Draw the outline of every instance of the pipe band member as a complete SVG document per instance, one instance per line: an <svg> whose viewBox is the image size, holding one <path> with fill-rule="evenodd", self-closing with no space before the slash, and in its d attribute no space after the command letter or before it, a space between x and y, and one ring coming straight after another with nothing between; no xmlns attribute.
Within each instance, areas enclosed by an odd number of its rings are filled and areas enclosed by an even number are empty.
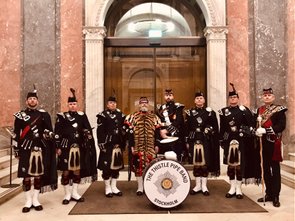
<svg viewBox="0 0 295 221"><path fill-rule="evenodd" d="M143 184L143 177L142 179L144 169L150 164L152 160L156 158L156 154L158 153L159 137L159 130L161 126L161 122L158 116L150 111L149 110L149 101L146 96L139 99L139 111L138 111L127 116L125 120L126 130L128 134L129 139L129 150L131 153L131 158L130 163L131 169L134 173L137 179L138 187L136 192L138 196L142 195L144 191Z"/></svg>
<svg viewBox="0 0 295 221"><path fill-rule="evenodd" d="M97 137L98 145L100 152L98 162L98 167L102 172L102 177L104 181L105 185L105 197L122 196L123 194L117 187L117 180L119 177L119 171L124 168L123 155L123 151L125 148L125 133L123 127L125 116L117 106L117 101L114 96L110 96L107 101L107 109L97 115Z"/></svg>
<svg viewBox="0 0 295 221"><path fill-rule="evenodd" d="M28 92L26 100L26 108L14 114L15 118L14 125L14 131L13 142L15 157L19 159L18 170L18 177L23 178L23 190L25 194L26 201L22 211L24 213L30 212L31 207L38 211L43 210L43 207L39 201L39 194L53 190L57 189L56 161L55 158L54 140L52 135L53 131L51 120L49 113L42 109L38 109L39 100L38 99L37 91L34 84L34 91ZM32 193L31 189L32 179L34 188Z"/></svg>
<svg viewBox="0 0 295 221"><path fill-rule="evenodd" d="M261 128L256 130L256 135L262 139L262 151L263 165L264 179L266 187L265 194L265 198L259 198L257 202L272 201L274 207L280 207L279 195L281 188L281 182L280 163L283 160L282 155L282 133L286 126L286 117L285 113L288 109L282 105L274 104L275 98L272 88L268 88L263 90L262 99L264 104L260 107L258 109L255 115L255 120L259 115L261 118ZM259 139L257 140L258 145L259 147Z"/></svg>
<svg viewBox="0 0 295 221"><path fill-rule="evenodd" d="M220 144L224 151L223 162L227 166L228 164L227 173L230 183L230 190L226 194L226 198L231 198L235 195L237 199L242 199L243 197L241 186L243 181L246 184L251 183L258 179L254 173L258 169L253 166L258 166L259 162L255 160L257 156L254 146L254 138L252 133L255 123L252 113L247 107L239 104L239 96L232 83L232 90L228 94L229 106L226 107L219 110L220 120Z"/></svg>
<svg viewBox="0 0 295 221"><path fill-rule="evenodd" d="M71 88L72 96L68 97L68 112L58 113L55 125L55 133L57 138L58 170L62 171L61 179L61 183L64 187L65 194L63 199L62 204L67 205L71 199L78 202L84 202L85 199L78 192L78 187L80 183L92 182L97 180L96 157L96 151L91 127L87 115L83 112L78 110L78 104L75 93L75 90Z"/></svg>
<svg viewBox="0 0 295 221"><path fill-rule="evenodd" d="M181 161L182 156L185 150L184 143L184 136L183 132L184 126L184 120L183 113L184 105L174 101L174 93L172 89L165 89L164 94L165 103L161 105L158 105L157 110L157 114L161 121L161 126L162 126L160 131L161 139L166 139L170 137L174 137L179 138L172 142L160 143L159 150L159 154L163 154L168 151L172 151L176 153L178 161Z"/></svg>
<svg viewBox="0 0 295 221"><path fill-rule="evenodd" d="M209 191L207 187L207 181L208 177L218 177L220 174L219 144L218 139L218 132L219 132L217 119L216 114L210 107L204 107L205 101L204 94L201 92L197 92L194 99L195 107L185 111L185 136L186 146L188 150L189 159L189 163L194 164L193 170L193 174L196 180L196 186L189 192L193 195L202 192L204 196L209 196Z"/></svg>

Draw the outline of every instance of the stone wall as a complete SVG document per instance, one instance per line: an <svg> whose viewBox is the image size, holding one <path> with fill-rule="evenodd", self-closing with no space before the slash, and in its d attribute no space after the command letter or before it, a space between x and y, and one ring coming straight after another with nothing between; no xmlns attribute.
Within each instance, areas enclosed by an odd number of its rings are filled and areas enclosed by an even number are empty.
<svg viewBox="0 0 295 221"><path fill-rule="evenodd" d="M287 26L286 19L286 1L271 1L255 0L253 7L249 11L249 15L253 15L253 29L254 41L250 42L250 47L254 47L254 53L250 55L253 62L250 64L254 66L253 70L255 75L254 84L253 86L256 90L256 105L260 106L261 102L259 95L261 94L263 88L267 88L272 87L277 98L277 102L284 105L287 105L286 96L286 91L287 59L286 30Z"/></svg>
<svg viewBox="0 0 295 221"><path fill-rule="evenodd" d="M1 1L0 4L1 11L0 16L0 56L1 85L0 90L1 94L0 101L0 112L5 114L0 114L0 127L12 125L14 118L12 114L25 107L25 100L27 92L32 90L35 83L38 92L40 107L49 112L54 120L56 112L66 111L67 98L71 95L69 88L74 87L80 105L80 109L84 110L84 93L83 46L82 32L83 20L83 0L77 0L68 1L64 0L44 0L40 1L32 0L14 0L10 1Z"/></svg>
<svg viewBox="0 0 295 221"><path fill-rule="evenodd" d="M23 68L21 86L21 97L24 102L27 92L33 90L33 84L36 84L38 92L40 107L52 114L57 112L59 109L58 103L56 101L59 96L59 58L59 39L57 35L59 10L58 5L55 0L44 0L40 1L32 0L24 0L23 3L23 45L22 49L23 59Z"/></svg>
<svg viewBox="0 0 295 221"><path fill-rule="evenodd" d="M61 44L60 53L61 63L60 68L61 72L60 81L59 83L61 87L60 96L57 100L60 104L60 111L67 111L67 100L68 96L71 96L70 87L74 88L76 90L76 94L80 110L84 111L85 93L84 75L83 62L83 50L84 44L82 37L83 15L83 4L84 0L60 0L60 36Z"/></svg>
<svg viewBox="0 0 295 221"><path fill-rule="evenodd" d="M253 2L249 0L249 10L250 24L251 28L249 45L253 50L249 57L251 69L252 83L251 89L256 92L255 97L252 98L252 102L254 107L262 105L261 98L262 89L272 87L276 96L276 103L279 104L288 106L290 104L290 100L288 96L287 85L290 80L288 77L288 50L287 33L288 27L293 26L288 21L288 13L287 15L288 7L287 0L281 1L272 1L254 0ZM290 143L290 137L291 133L292 122L294 122L294 117L289 116L287 112L287 127L284 132L283 141L286 144ZM288 152L295 151L288 145L286 145L284 153L286 158Z"/></svg>
<svg viewBox="0 0 295 221"><path fill-rule="evenodd" d="M21 77L21 73L22 69L21 64L22 55L21 50L21 41L22 37L21 32L22 21L21 16L21 1L17 0L13 0L9 1L0 1L0 77L0 95L0 127L7 126L11 125L14 118L12 114L19 110L20 106L20 93L21 89L20 85Z"/></svg>
<svg viewBox="0 0 295 221"><path fill-rule="evenodd" d="M249 40L248 32L249 28L248 13L248 6L247 1L228 1L227 6L227 24L228 28L227 51L227 72L228 80L227 78L228 85L225 86L231 90L233 89L229 86L229 82L234 83L235 87L239 94L240 100L240 104L248 106L250 105L251 97L249 96L250 84L250 79L249 63L251 62L249 59L249 53L251 53L248 42Z"/></svg>
<svg viewBox="0 0 295 221"><path fill-rule="evenodd" d="M288 25L287 28L286 32L287 34L286 47L288 51L287 54L287 93L286 91L287 97L287 104L288 108L287 117L288 121L287 122L288 134L287 132L286 136L288 139L286 143L287 143L287 150L290 152L294 153L295 151L295 95L295 89L294 85L295 79L295 15L295 0L289 0L287 4L287 11L286 15L287 17L286 21Z"/></svg>

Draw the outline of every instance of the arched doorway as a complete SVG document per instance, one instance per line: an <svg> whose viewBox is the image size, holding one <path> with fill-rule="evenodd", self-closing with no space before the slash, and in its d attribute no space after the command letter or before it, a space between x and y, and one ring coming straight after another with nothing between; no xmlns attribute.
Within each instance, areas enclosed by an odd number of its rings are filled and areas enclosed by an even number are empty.
<svg viewBox="0 0 295 221"><path fill-rule="evenodd" d="M106 17L105 24L107 31L107 35L104 42L105 52L105 67L104 71L105 99L109 96L115 94L119 99L119 105L125 113L129 113L133 111L135 106L129 106L136 103L140 96L147 96L154 105L153 106L163 103L163 91L168 88L172 88L178 102L182 103L188 108L192 107L195 92L200 90L206 93L206 42L202 32L205 27L205 23L201 11L196 5L188 7L188 2L184 1L182 3L174 4L178 1L169 1L167 5L160 3L141 1L136 1L137 5L132 5L133 0L124 3L120 2L115 2L111 5ZM149 75L141 75L141 79L130 78L136 71L142 73L149 68ZM149 35L151 31L158 32L158 36L154 37ZM129 87L134 84L141 85L131 90ZM195 12L194 17L192 12Z"/></svg>
<svg viewBox="0 0 295 221"><path fill-rule="evenodd" d="M125 107L124 112L128 113L133 112L138 109L137 108L139 99L141 96L145 96L149 98L149 103L152 110L155 106L155 100L153 99L154 93L154 73L153 69L149 68L147 68L141 67L143 68L138 68L138 70L133 70L132 69L130 78L123 83L128 89L123 91L123 98L122 103L126 103L127 105ZM159 91L162 87L162 83L158 75L158 73L156 78L157 84L156 82L157 87L156 90Z"/></svg>
<svg viewBox="0 0 295 221"><path fill-rule="evenodd" d="M105 27L105 19L107 14L113 6L114 0L99 0L95 1L85 1L85 26L83 30L83 33L85 37L85 107L91 124L95 125L96 121L96 113L104 109L105 105L105 86L104 84L106 80L104 77L105 63L104 64L106 58L104 49L105 39L107 35L107 31ZM206 75L207 83L206 87L207 93L207 104L211 107L216 110L225 105L226 101L226 35L227 31L226 22L226 10L225 1L213 0L167 1L158 1L168 5L170 1L177 5L184 2L185 4L189 2L194 5L198 5L202 12L206 28L201 31L206 39L207 48L206 53ZM137 1L122 0L117 2L130 2L130 4L134 6ZM179 42L187 43L180 38ZM196 13L192 11L191 15L196 15Z"/></svg>

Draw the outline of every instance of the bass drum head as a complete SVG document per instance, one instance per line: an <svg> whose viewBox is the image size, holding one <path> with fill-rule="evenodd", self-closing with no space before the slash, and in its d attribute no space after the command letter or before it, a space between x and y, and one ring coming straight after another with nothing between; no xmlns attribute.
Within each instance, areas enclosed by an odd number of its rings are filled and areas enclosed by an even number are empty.
<svg viewBox="0 0 295 221"><path fill-rule="evenodd" d="M189 194L190 186L190 178L188 173L184 167L176 161L170 160L157 160L156 162L152 162L146 170L144 174L143 182L144 186L144 190L146 195L151 202L155 205L159 207L166 208L171 208L177 206L183 202Z"/></svg>

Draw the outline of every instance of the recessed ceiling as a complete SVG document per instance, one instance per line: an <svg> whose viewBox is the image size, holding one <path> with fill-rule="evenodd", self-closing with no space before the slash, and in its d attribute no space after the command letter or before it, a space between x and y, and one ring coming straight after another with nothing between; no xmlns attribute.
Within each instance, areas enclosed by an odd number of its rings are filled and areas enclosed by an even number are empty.
<svg viewBox="0 0 295 221"><path fill-rule="evenodd" d="M177 11L173 8L167 5L159 3L143 3L132 8L124 14L118 23L116 27L114 37L148 37L151 30L157 33L161 33L161 37L169 37L188 36L192 36L191 31L187 22L183 16Z"/></svg>

